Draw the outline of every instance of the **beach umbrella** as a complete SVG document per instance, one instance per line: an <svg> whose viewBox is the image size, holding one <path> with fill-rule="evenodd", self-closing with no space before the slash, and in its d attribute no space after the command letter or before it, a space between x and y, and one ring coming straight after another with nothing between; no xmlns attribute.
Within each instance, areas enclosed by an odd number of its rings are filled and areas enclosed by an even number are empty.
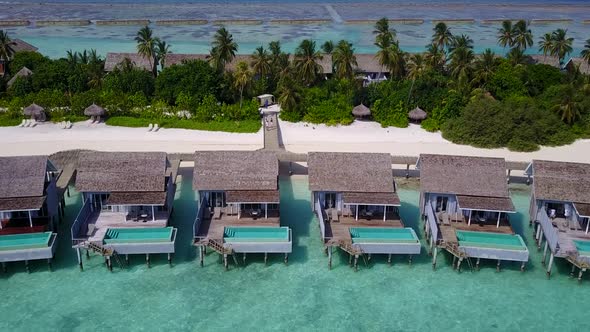
<svg viewBox="0 0 590 332"><path fill-rule="evenodd" d="M416 121L420 121L426 119L427 115L427 114L425 111L418 107L414 108L416 109L411 110L408 114L408 116L411 120Z"/></svg>
<svg viewBox="0 0 590 332"><path fill-rule="evenodd" d="M363 104L361 102L361 104L354 107L352 111L353 116L357 117L361 117L370 116L371 114L371 113L370 109Z"/></svg>

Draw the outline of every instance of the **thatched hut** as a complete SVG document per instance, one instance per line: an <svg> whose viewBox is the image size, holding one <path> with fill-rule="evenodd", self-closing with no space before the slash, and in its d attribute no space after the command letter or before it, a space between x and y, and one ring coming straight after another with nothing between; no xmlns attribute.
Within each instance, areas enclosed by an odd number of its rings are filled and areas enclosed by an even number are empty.
<svg viewBox="0 0 590 332"><path fill-rule="evenodd" d="M371 114L371 113L370 109L363 104L361 102L361 104L354 107L352 111L353 116L358 119L369 117Z"/></svg>
<svg viewBox="0 0 590 332"><path fill-rule="evenodd" d="M408 116L411 121L417 123L419 123L427 117L427 113L425 111L418 107L416 107L408 113Z"/></svg>
<svg viewBox="0 0 590 332"><path fill-rule="evenodd" d="M22 67L15 75L14 73L13 77L7 82L7 86L10 87L14 84L19 77L27 77L32 75L33 73L31 70L26 67Z"/></svg>
<svg viewBox="0 0 590 332"><path fill-rule="evenodd" d="M46 120L46 115L44 111L44 108L34 103L24 108L23 113L24 115L29 117L33 120L42 122Z"/></svg>
<svg viewBox="0 0 590 332"><path fill-rule="evenodd" d="M84 110L84 115L89 116L90 116L91 120L94 121L100 121L101 118L106 114L105 109L93 103L93 104L88 107Z"/></svg>

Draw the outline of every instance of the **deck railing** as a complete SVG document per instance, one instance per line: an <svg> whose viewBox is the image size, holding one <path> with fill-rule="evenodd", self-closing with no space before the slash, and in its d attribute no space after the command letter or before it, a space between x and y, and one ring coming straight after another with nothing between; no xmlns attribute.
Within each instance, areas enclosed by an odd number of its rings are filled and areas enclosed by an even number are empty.
<svg viewBox="0 0 590 332"><path fill-rule="evenodd" d="M207 200L203 197L200 202L195 220L193 226L193 238L195 241L197 240L201 240L204 238L201 238L197 237L201 223L203 219L204 208L207 204Z"/></svg>
<svg viewBox="0 0 590 332"><path fill-rule="evenodd" d="M435 241L435 243L438 242L438 229L437 220L434 208L432 205L432 201L431 203L430 201L426 203L427 205L426 209L428 227L430 228L431 235L432 237Z"/></svg>
<svg viewBox="0 0 590 332"><path fill-rule="evenodd" d="M78 214L73 224L72 223L71 231L72 245L75 246L85 241L86 241L86 237L83 238L79 235L87 233L87 218L92 214L91 208L91 204L87 199L83 204L83 205Z"/></svg>
<svg viewBox="0 0 590 332"><path fill-rule="evenodd" d="M315 206L316 213L317 215L321 233L322 239L326 240L327 239L326 234L326 228L324 218L324 211L319 201L316 201Z"/></svg>
<svg viewBox="0 0 590 332"><path fill-rule="evenodd" d="M553 225L547 214L546 208L540 208L537 213L537 220L540 224L542 228L545 237L553 253L556 253L558 249L558 242L559 236L558 231Z"/></svg>

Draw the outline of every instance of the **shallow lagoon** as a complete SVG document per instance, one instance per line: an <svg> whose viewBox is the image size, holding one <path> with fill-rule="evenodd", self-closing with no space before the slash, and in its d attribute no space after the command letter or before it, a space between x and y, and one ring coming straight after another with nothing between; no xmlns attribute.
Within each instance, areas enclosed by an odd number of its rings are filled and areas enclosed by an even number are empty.
<svg viewBox="0 0 590 332"><path fill-rule="evenodd" d="M578 300L590 296L590 278L586 275L582 284L569 277L569 266L558 260L551 280L546 279L537 250L533 248L531 230L528 226L528 188L521 185L511 186L513 200L518 212L512 219L515 230L525 238L531 251L531 260L525 273L520 273L518 264L504 264L504 269L497 274L494 261L483 265L481 271L458 273L452 269L449 255L440 256L437 271L432 271L429 257L424 253L409 266L405 257L395 257L393 266L387 266L386 257L376 257L368 268L361 264L358 273L349 268L345 254L336 253L333 269L328 270L319 235L317 220L311 213L306 177L281 180L281 204L282 222L294 230L294 248L287 267L279 255L271 255L269 266L264 266L262 255L249 255L247 265L224 271L216 253L207 254L204 268L199 267L195 249L190 246L196 199L191 187L191 170L182 168L172 222L179 230L173 268L168 267L165 255L153 257L152 267L148 269L142 256L132 256L130 267L109 273L99 256L92 256L81 273L78 268L74 250L70 248L69 227L80 206L80 195L74 194L67 201L67 219L62 225L60 241L53 272L49 272L44 262L35 262L29 275L24 270L24 264L10 264L8 273L0 274L1 311L0 331L121 329L128 330L218 330L222 329L249 330L390 330L416 331L435 330L480 331L587 330L590 324L584 317L588 309ZM415 181L400 183L401 214L407 225L414 228L423 242L423 232L418 220L418 194Z"/></svg>

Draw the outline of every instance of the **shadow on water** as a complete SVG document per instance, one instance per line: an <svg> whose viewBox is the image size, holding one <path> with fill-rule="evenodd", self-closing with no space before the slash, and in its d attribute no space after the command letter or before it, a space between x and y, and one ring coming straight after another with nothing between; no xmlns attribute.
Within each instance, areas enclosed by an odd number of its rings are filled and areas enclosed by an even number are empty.
<svg viewBox="0 0 590 332"><path fill-rule="evenodd" d="M193 171L192 167L181 166L178 172L177 185L174 204L174 209L171 218L170 225L178 229L175 247L175 257L174 261L179 262L185 262L194 261L196 254L196 248L192 245L193 239L193 226L197 213L198 205L196 192L192 189ZM157 255L165 259L167 255Z"/></svg>

